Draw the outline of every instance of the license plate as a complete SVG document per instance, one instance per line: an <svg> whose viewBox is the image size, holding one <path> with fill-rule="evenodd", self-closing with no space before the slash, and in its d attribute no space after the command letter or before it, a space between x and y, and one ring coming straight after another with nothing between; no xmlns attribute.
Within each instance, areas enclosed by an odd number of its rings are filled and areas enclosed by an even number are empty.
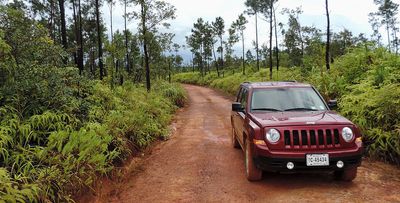
<svg viewBox="0 0 400 203"><path fill-rule="evenodd" d="M307 166L329 166L329 155L327 154L307 154L306 157L306 162Z"/></svg>

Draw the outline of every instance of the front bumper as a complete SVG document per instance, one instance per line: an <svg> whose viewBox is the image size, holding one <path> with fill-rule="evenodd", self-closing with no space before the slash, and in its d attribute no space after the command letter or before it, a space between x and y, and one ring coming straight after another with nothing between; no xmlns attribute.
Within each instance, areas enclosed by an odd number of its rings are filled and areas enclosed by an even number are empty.
<svg viewBox="0 0 400 203"><path fill-rule="evenodd" d="M360 154L359 156L339 157L330 157L329 162L329 166L306 166L306 158L272 158L260 156L253 158L258 168L268 171L280 171L284 172L305 171L339 171L344 169L349 168L357 167L361 165L362 156ZM294 163L295 169L289 170L286 166L288 162ZM344 162L344 168L339 168L335 165L339 160Z"/></svg>
<svg viewBox="0 0 400 203"><path fill-rule="evenodd" d="M322 170L335 171L345 170L344 169L357 167L361 165L363 150L362 143L357 143L355 147L350 149L339 149L331 150L333 149L309 150L291 150L273 151L269 150L267 146L263 145L254 145L254 160L257 167L263 170L270 171L281 171L285 172L314 170L318 171ZM320 154L322 153L329 154L329 166L307 166L306 161L306 154ZM287 165L288 161L294 163L295 168L291 170L287 169ZM336 165L338 161L344 161L344 167L339 169Z"/></svg>

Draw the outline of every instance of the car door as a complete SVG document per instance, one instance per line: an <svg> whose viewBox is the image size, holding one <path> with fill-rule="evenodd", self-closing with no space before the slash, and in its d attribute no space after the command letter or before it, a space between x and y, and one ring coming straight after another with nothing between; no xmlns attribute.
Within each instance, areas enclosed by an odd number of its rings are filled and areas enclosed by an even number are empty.
<svg viewBox="0 0 400 203"><path fill-rule="evenodd" d="M243 132L245 132L245 123L247 102L248 94L248 90L245 88L243 88L239 102L241 103L244 109L244 111L242 112L238 112L237 120L238 132L237 130L239 140L243 147L244 141L244 136Z"/></svg>
<svg viewBox="0 0 400 203"><path fill-rule="evenodd" d="M239 125L240 125L239 119L239 115L238 112L232 112L232 122L233 128L239 140L240 135L239 133L241 129ZM240 101L243 90L243 89L244 88L240 87L238 92L237 97L235 101L238 102Z"/></svg>

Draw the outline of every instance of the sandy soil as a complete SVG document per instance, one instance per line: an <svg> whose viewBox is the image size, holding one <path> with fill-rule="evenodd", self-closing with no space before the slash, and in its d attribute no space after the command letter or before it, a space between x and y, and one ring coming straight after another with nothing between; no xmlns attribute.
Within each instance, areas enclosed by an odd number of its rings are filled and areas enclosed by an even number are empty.
<svg viewBox="0 0 400 203"><path fill-rule="evenodd" d="M230 136L231 128L229 116L230 116L231 101L214 90L198 86L184 85L189 95L189 104L176 115L175 122L172 126L174 130L170 140L158 144L152 149L150 155L134 159L127 165L128 171L121 180L104 180L98 187L96 193L84 195L78 202L215 202L400 202L400 169L383 163L364 160L357 177L352 183L334 181L332 175L327 173L280 174L267 172L261 182L248 182L245 176L243 151L230 147Z"/></svg>

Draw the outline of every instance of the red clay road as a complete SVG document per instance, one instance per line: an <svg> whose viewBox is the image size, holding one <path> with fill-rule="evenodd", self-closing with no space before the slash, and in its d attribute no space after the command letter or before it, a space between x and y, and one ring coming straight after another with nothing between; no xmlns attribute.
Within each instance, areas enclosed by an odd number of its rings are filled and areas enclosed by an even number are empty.
<svg viewBox="0 0 400 203"><path fill-rule="evenodd" d="M231 101L214 90L197 86L185 85L189 98L188 106L178 112L175 118L174 131L170 139L154 147L150 155L145 157L141 164L141 170L126 174L123 180L117 183L110 181L104 181L103 186L107 190L101 190L94 196L82 198L81 202L204 202L400 202L400 169L380 162L373 162L365 160L359 170L358 177L351 183L347 183L333 180L332 175L328 173L317 174L313 173L295 174L288 174L266 173L262 181L258 182L248 182L245 177L243 151L230 147L230 134L231 130L230 117Z"/></svg>

